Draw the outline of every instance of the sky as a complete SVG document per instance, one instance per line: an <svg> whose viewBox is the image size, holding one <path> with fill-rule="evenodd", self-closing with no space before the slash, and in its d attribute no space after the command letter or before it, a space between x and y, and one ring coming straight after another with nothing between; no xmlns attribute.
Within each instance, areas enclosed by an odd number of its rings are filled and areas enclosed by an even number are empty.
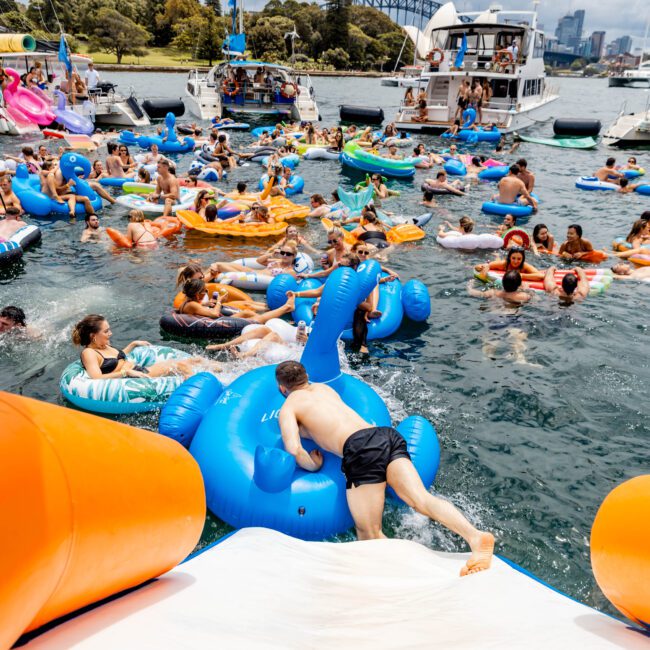
<svg viewBox="0 0 650 650"><path fill-rule="evenodd" d="M606 31L607 42L623 35L633 36L633 47L642 47L646 20L650 20L650 0L542 0L538 7L539 19L548 35L553 35L560 17L577 9L585 9L584 35L588 36L594 31ZM487 9L490 5L498 3L505 9L531 10L533 5L531 0L456 0L457 11L478 11ZM259 10L266 4L266 0L244 0L245 9ZM647 45L650 49L650 37Z"/></svg>

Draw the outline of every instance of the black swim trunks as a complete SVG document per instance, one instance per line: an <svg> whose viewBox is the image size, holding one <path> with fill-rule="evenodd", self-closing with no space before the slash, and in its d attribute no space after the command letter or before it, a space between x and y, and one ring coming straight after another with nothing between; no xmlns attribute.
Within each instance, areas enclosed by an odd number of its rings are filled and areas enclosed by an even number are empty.
<svg viewBox="0 0 650 650"><path fill-rule="evenodd" d="M399 458L411 459L407 449L406 440L398 431L390 427L372 427L355 432L347 439L343 447L342 470L346 478L346 488L357 487L364 484L374 484L386 482L386 471L389 464Z"/></svg>

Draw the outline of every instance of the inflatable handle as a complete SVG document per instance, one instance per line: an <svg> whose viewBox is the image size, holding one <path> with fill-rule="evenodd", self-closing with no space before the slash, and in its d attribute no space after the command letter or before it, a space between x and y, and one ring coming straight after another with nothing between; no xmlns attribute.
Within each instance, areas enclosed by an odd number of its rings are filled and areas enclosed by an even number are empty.
<svg viewBox="0 0 650 650"><path fill-rule="evenodd" d="M298 283L294 276L287 274L282 274L275 277L268 286L266 296L268 306L272 310L276 309L284 305L287 299L286 294L287 291L298 291L299 287Z"/></svg>
<svg viewBox="0 0 650 650"><path fill-rule="evenodd" d="M166 135L166 142L174 142L178 141L177 135L175 130L176 118L172 112L168 112L165 117Z"/></svg>
<svg viewBox="0 0 650 650"><path fill-rule="evenodd" d="M418 415L411 415L404 420L395 428L405 438L411 459L423 483L427 489L433 484L440 462L440 447L436 432L431 423L423 417ZM388 488L388 495L401 502L392 488Z"/></svg>
<svg viewBox="0 0 650 650"><path fill-rule="evenodd" d="M254 470L253 479L256 485L261 489L267 492L275 493L283 491L290 485L296 467L295 458L283 450L278 448L271 448L258 445L255 450L254 461Z"/></svg>
<svg viewBox="0 0 650 650"><path fill-rule="evenodd" d="M381 265L375 260L370 260L360 264L357 269L357 277L359 281L359 291L357 304L364 301L377 285L381 276Z"/></svg>
<svg viewBox="0 0 650 650"><path fill-rule="evenodd" d="M476 117L476 113L475 109L471 108L466 108L463 112L462 116L464 120L466 120L462 127L464 130L470 127L474 124Z"/></svg>
<svg viewBox="0 0 650 650"><path fill-rule="evenodd" d="M208 408L214 404L224 390L223 384L212 374L205 372L201 372L188 379L174 391L161 411L159 423L159 433L175 440L188 448L201 421Z"/></svg>
<svg viewBox="0 0 650 650"><path fill-rule="evenodd" d="M61 172L66 181L73 180L78 181L80 177L85 179L90 174L92 167L88 159L78 153L66 152L61 157L59 167L60 165ZM81 169L81 175L78 174Z"/></svg>
<svg viewBox="0 0 650 650"><path fill-rule="evenodd" d="M431 313L431 300L426 286L420 280L414 279L410 279L404 286L402 290L402 303L406 316L410 319L416 322L422 322L427 320Z"/></svg>
<svg viewBox="0 0 650 650"><path fill-rule="evenodd" d="M478 134L476 133L471 133L467 138L466 140L467 144L476 144L478 141Z"/></svg>
<svg viewBox="0 0 650 650"><path fill-rule="evenodd" d="M313 328L306 345L301 360L312 382L328 382L332 381L341 375L341 371L337 343L346 325L351 319L354 311L358 304L360 285L358 274L348 268L338 268L329 277L325 285L320 304L318 315L314 322Z"/></svg>
<svg viewBox="0 0 650 650"><path fill-rule="evenodd" d="M60 90L56 89L54 92L57 98L57 109L61 111L65 110L66 102L66 97Z"/></svg>

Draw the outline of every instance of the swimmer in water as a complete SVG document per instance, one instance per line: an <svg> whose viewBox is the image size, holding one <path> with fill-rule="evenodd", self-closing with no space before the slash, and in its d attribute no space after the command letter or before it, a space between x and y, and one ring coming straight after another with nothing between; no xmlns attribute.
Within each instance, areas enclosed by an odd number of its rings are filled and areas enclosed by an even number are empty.
<svg viewBox="0 0 650 650"><path fill-rule="evenodd" d="M599 181L617 184L619 184L621 179L625 178L624 173L620 172L615 169L615 165L616 161L614 157L609 157L606 161L605 166L597 170L594 175Z"/></svg>
<svg viewBox="0 0 650 650"><path fill-rule="evenodd" d="M143 212L139 210L131 210L129 213L129 224L126 232L126 236L132 243L133 247L151 248L157 246L156 237L148 227L145 221L145 216Z"/></svg>
<svg viewBox="0 0 650 650"><path fill-rule="evenodd" d="M279 389L286 399L279 413L279 422L285 450L294 457L298 466L309 472L318 472L323 464L323 455L319 448L307 453L302 445L301 436L308 437L319 447L342 458L342 470L346 478L346 495L359 540L383 538L382 521L387 484L394 488L400 498L407 504L434 521L438 521L463 538L470 545L471 556L461 571L462 576L489 569L494 549L494 538L492 534L477 529L449 502L429 493L423 484L411 460L405 440L396 430L389 427L374 427L346 405L335 391L325 384L311 383L304 367L299 362L289 361L277 365L276 378Z"/></svg>
<svg viewBox="0 0 650 650"><path fill-rule="evenodd" d="M584 269L577 267L566 273L563 277L561 282L561 286L557 286L555 279L556 266L551 266L546 272L544 279L544 289L547 294L557 296L562 304L569 304L582 301L589 295L590 288L588 280Z"/></svg>
<svg viewBox="0 0 650 650"><path fill-rule="evenodd" d="M6 209L5 218L0 221L0 242L7 241L17 232L23 227L27 226L27 223L21 219L21 210L14 206L8 206Z"/></svg>
<svg viewBox="0 0 650 650"><path fill-rule="evenodd" d="M541 253L554 253L556 249L556 244L554 238L550 233L547 226L544 224L536 224L533 230L533 235L531 245L533 251L537 256Z"/></svg>
<svg viewBox="0 0 650 650"><path fill-rule="evenodd" d="M506 214L504 217L503 223L497 227L496 232L497 235L501 236L511 229L516 227L517 221L517 217L511 214Z"/></svg>
<svg viewBox="0 0 650 650"><path fill-rule="evenodd" d="M519 178L520 170L518 165L514 164L510 166L508 175L499 180L498 187L499 192L491 197L492 202L496 199L499 203L506 204L511 204L528 205L532 206L533 211L537 211L537 202L530 194L526 187L525 183Z"/></svg>
<svg viewBox="0 0 650 650"><path fill-rule="evenodd" d="M96 214L86 215L85 220L86 225L82 233L80 240L81 243L92 242L90 241L98 242L105 238L105 228L100 225L100 221Z"/></svg>
<svg viewBox="0 0 650 650"><path fill-rule="evenodd" d="M25 313L21 308L14 306L7 306L0 310L0 334L4 334L8 332L22 332L26 330L27 326Z"/></svg>
<svg viewBox="0 0 650 650"><path fill-rule="evenodd" d="M436 175L436 179L425 179L424 186L425 191L432 191L439 194L452 194L462 196L466 193L461 189L463 184L459 181L454 181L450 183L447 180L447 173L443 170L439 170Z"/></svg>
<svg viewBox="0 0 650 650"><path fill-rule="evenodd" d="M468 293L472 296L483 299L490 299L494 298L502 300L506 303L513 305L520 305L528 302L531 298L531 294L522 288L522 277L519 271L513 269L506 272L503 276L501 281L502 289L493 288L482 291L478 290L473 287L474 281L470 280L467 286Z"/></svg>
<svg viewBox="0 0 650 650"><path fill-rule="evenodd" d="M469 216L464 216L459 219L459 226L453 226L449 221L445 221L444 224L439 224L438 237L443 238L450 236L456 236L459 234L464 235L472 233L475 223ZM445 225L451 230L445 232Z"/></svg>
<svg viewBox="0 0 650 650"><path fill-rule="evenodd" d="M567 239L560 247L558 255L567 260L577 260L594 251L593 246L590 241L582 237L583 231L581 226L577 224L570 224L567 229Z"/></svg>
<svg viewBox="0 0 650 650"><path fill-rule="evenodd" d="M633 225L625 241L630 245L630 248L623 251L612 253L615 256L621 258L627 258L639 255L646 255L650 254L650 222L639 218Z"/></svg>
<svg viewBox="0 0 650 650"><path fill-rule="evenodd" d="M525 262L525 251L521 248L517 247L509 248L505 259L496 260L485 264L478 265L474 268L483 277L487 277L488 271L493 270L502 271L506 273L512 270L516 270L521 275L521 279L525 281L541 281L544 277L544 273L532 265Z"/></svg>

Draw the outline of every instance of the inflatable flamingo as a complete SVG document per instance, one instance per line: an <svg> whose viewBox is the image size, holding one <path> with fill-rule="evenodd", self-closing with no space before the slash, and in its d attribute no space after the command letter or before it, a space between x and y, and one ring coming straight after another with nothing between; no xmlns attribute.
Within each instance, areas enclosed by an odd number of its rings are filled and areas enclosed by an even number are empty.
<svg viewBox="0 0 650 650"><path fill-rule="evenodd" d="M5 102L12 115L20 116L25 120L42 126L46 126L52 123L56 117L47 101L32 91L24 87L19 86L20 78L17 72L11 68L5 68L5 72L11 80L4 91L4 96Z"/></svg>

